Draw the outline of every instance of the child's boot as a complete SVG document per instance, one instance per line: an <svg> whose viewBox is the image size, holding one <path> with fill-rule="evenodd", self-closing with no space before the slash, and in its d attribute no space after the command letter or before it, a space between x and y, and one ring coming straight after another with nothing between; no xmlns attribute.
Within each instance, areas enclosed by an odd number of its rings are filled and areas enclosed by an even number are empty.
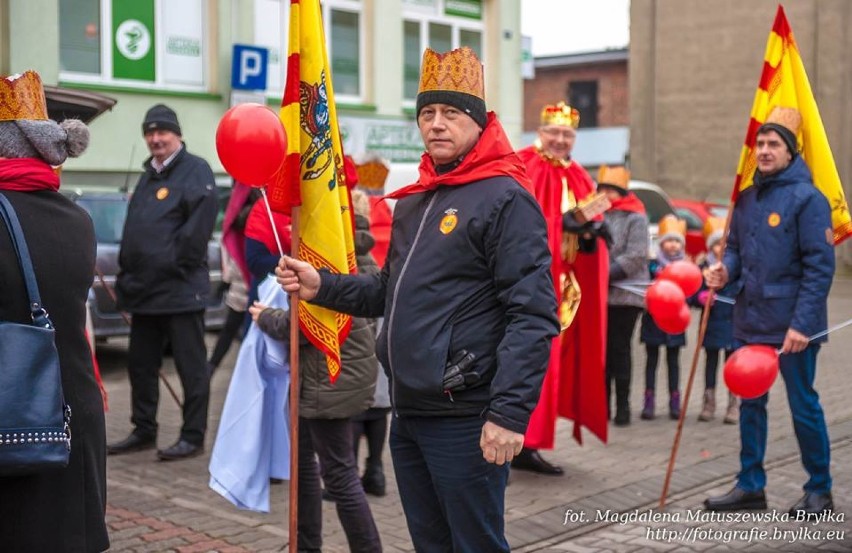
<svg viewBox="0 0 852 553"><path fill-rule="evenodd" d="M365 493L379 497L386 495L386 480L384 475L382 461L377 462L368 460L367 466L361 480Z"/></svg>
<svg viewBox="0 0 852 553"><path fill-rule="evenodd" d="M669 404L670 412L669 414L671 419L676 420L680 418L681 411L680 392L677 390L670 392L670 399Z"/></svg>
<svg viewBox="0 0 852 553"><path fill-rule="evenodd" d="M737 397L733 394L729 392L728 404L725 416L723 420L725 424L737 424L739 421L739 401Z"/></svg>
<svg viewBox="0 0 852 553"><path fill-rule="evenodd" d="M713 419L715 415L716 404L715 397L715 388L706 388L703 398L703 404L702 409L698 417L698 421L709 421Z"/></svg>
<svg viewBox="0 0 852 553"><path fill-rule="evenodd" d="M653 390L647 389L645 390L643 408L641 413L640 418L644 420L653 420L655 417L654 408L655 410L655 395Z"/></svg>

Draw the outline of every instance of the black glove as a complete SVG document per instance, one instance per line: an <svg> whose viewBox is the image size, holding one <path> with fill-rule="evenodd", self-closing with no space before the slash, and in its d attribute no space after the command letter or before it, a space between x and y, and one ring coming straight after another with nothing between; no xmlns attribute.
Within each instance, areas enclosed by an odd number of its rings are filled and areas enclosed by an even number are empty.
<svg viewBox="0 0 852 553"><path fill-rule="evenodd" d="M465 389L479 380L479 375L472 371L468 371L475 358L475 355L464 350L460 350L447 364L444 371L443 382L443 387L445 392L451 392L460 391Z"/></svg>

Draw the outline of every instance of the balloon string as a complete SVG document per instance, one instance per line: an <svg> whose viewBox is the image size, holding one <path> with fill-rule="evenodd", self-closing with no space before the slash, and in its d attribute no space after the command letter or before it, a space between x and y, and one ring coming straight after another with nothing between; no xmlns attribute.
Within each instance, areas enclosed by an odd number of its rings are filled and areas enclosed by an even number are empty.
<svg viewBox="0 0 852 553"><path fill-rule="evenodd" d="M624 281L619 283L610 283L613 287L625 290L643 297L646 295L646 291L638 287L641 286L646 286L651 284L651 282L637 281ZM716 294L715 297L715 301L731 305L735 305L735 300L736 299Z"/></svg>
<svg viewBox="0 0 852 553"><path fill-rule="evenodd" d="M273 233L278 249L279 253L282 257L285 255L276 226L271 209L269 204L265 186L260 188Z"/></svg>
<svg viewBox="0 0 852 553"><path fill-rule="evenodd" d="M809 342L813 340L827 335L835 331L850 325L852 322L852 318L845 321L827 329L808 337ZM779 354L785 353L779 348L775 350Z"/></svg>

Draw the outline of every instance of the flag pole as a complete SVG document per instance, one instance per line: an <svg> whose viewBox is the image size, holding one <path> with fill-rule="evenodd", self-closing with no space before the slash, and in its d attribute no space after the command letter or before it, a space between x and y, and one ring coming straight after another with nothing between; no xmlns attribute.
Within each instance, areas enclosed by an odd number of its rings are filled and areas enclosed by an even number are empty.
<svg viewBox="0 0 852 553"><path fill-rule="evenodd" d="M299 399L300 383L299 360L299 292L292 292L290 296L290 388L289 393L290 409L289 413L290 425L290 472L289 495L289 553L297 553L298 521L299 456ZM300 206L292 206L291 258L297 259L300 245Z"/></svg>
<svg viewBox="0 0 852 553"><path fill-rule="evenodd" d="M688 378L674 440L660 498L659 509L663 509L666 503L670 482L679 446L690 397L701 349L704 339L711 309L715 298L715 290L710 289L702 314ZM721 243L721 250L719 261L723 260L734 206L733 200L729 206Z"/></svg>

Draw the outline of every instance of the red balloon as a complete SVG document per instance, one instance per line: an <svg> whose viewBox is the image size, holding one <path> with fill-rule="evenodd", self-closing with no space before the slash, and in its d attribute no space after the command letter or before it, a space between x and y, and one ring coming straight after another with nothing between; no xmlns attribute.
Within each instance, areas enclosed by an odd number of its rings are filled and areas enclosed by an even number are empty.
<svg viewBox="0 0 852 553"><path fill-rule="evenodd" d="M779 361L778 354L775 348L765 345L748 345L740 348L726 361L724 369L724 380L729 390L736 395L748 399L760 397L769 391L779 372Z"/></svg>
<svg viewBox="0 0 852 553"><path fill-rule="evenodd" d="M654 321L661 330L668 334L680 334L686 331L689 326L691 318L691 314L688 306L684 303L678 312L673 314L667 314L655 317L653 311L651 315Z"/></svg>
<svg viewBox="0 0 852 553"><path fill-rule="evenodd" d="M701 271L697 265L689 261L684 260L680 260L672 263L663 268L659 275L660 279L668 280L677 284L682 290L686 296L691 296L700 290L703 280Z"/></svg>
<svg viewBox="0 0 852 553"><path fill-rule="evenodd" d="M226 171L237 181L254 186L264 186L270 181L285 159L287 146L287 137L283 126L277 115L264 105L253 103L235 105L225 113L219 123L216 134L216 147L219 158Z"/></svg>
<svg viewBox="0 0 852 553"><path fill-rule="evenodd" d="M654 319L671 319L677 317L685 303L685 295L679 286L671 281L659 279L650 285L646 291L646 305L649 312Z"/></svg>

